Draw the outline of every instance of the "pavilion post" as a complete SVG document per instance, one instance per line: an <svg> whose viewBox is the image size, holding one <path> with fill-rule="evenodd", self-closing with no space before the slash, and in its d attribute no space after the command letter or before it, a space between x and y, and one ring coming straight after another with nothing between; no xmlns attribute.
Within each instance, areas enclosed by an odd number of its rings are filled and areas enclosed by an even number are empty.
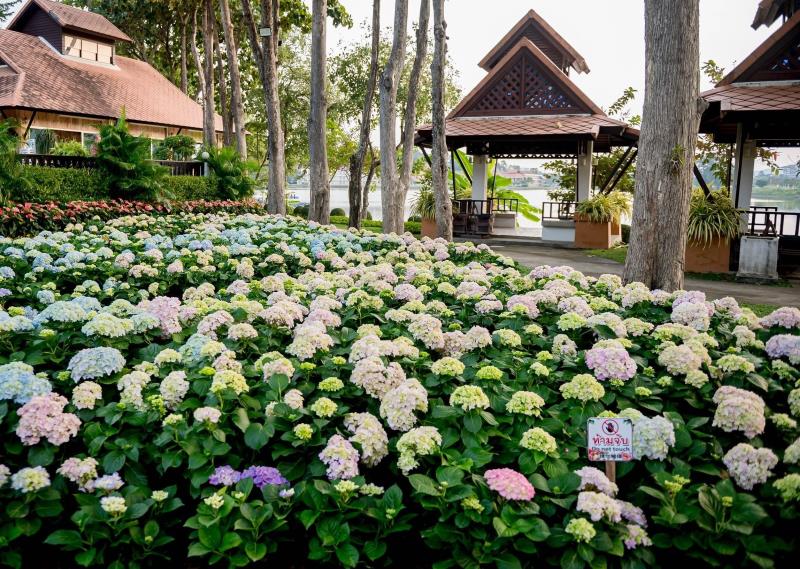
<svg viewBox="0 0 800 569"><path fill-rule="evenodd" d="M589 199L591 191L592 173L593 145L593 139L580 143L577 158L576 200L578 203Z"/></svg>
<svg viewBox="0 0 800 569"><path fill-rule="evenodd" d="M487 155L473 155L473 162L472 185L472 191L471 196L473 200L487 200L488 175L488 166L489 160Z"/></svg>
<svg viewBox="0 0 800 569"><path fill-rule="evenodd" d="M735 207L743 209L749 209L751 201L756 153L756 140L748 140L745 127L741 122L737 127L736 150L736 159L732 197Z"/></svg>

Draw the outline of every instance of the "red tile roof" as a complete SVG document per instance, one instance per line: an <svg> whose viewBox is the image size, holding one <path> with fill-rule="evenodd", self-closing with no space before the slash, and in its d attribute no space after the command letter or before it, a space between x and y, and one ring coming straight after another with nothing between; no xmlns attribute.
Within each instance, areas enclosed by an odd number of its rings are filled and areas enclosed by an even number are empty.
<svg viewBox="0 0 800 569"><path fill-rule="evenodd" d="M51 15L62 27L91 33L101 36L121 41L131 41L130 37L120 30L102 15L54 1L48 0L29 0L27 4L20 9L7 27L12 29L15 22L28 8L32 4L36 4L45 12Z"/></svg>
<svg viewBox="0 0 800 569"><path fill-rule="evenodd" d="M0 58L11 66L0 76L0 108L21 108L107 119L117 118L123 106L130 121L157 125L201 130L203 125L202 107L183 93L173 84L147 63L126 57L115 56L115 66L86 62L63 56L33 36L6 30L0 30ZM216 126L218 132L222 130L222 119L217 115Z"/></svg>
<svg viewBox="0 0 800 569"><path fill-rule="evenodd" d="M762 84L758 85L722 85L700 94L709 103L720 102L720 111L724 112L737 111L772 111L795 110L800 109L800 85L782 85L778 84L766 86Z"/></svg>

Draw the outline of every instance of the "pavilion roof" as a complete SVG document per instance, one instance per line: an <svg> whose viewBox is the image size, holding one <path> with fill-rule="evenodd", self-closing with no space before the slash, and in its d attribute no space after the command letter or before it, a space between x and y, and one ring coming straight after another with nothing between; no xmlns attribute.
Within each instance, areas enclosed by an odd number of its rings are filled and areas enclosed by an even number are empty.
<svg viewBox="0 0 800 569"><path fill-rule="evenodd" d="M800 4L797 0L760 0L752 25L752 29L758 29L761 25L769 26L782 16L793 11L794 6L792 4L796 5Z"/></svg>
<svg viewBox="0 0 800 569"><path fill-rule="evenodd" d="M514 26L492 49L480 62L479 66L488 72L518 43L521 38L526 38L533 42L556 66L567 74L570 66L580 73L588 73L589 69L583 57L537 13L531 9Z"/></svg>
<svg viewBox="0 0 800 569"><path fill-rule="evenodd" d="M737 124L746 125L748 137L759 140L760 144L778 146L791 145L800 140L800 132L795 125L800 124L800 10L790 18L719 82L716 87L701 94L709 104L702 117L700 132L713 134L715 142L732 142L736 140Z"/></svg>

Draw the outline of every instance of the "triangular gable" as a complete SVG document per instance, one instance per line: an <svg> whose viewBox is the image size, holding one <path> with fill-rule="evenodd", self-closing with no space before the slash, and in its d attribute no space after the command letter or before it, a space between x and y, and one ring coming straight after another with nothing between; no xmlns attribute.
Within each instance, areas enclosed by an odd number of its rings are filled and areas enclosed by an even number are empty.
<svg viewBox="0 0 800 569"><path fill-rule="evenodd" d="M795 80L800 80L800 12L797 12L779 28L735 68L718 83L719 86L745 82L765 82Z"/></svg>
<svg viewBox="0 0 800 569"><path fill-rule="evenodd" d="M517 23L480 62L479 66L488 72L523 38L527 38L543 52L560 70L567 74L571 66L579 73L588 73L589 69L583 57L539 15L534 10L530 10Z"/></svg>
<svg viewBox="0 0 800 569"><path fill-rule="evenodd" d="M449 118L460 116L497 116L575 114L595 114L604 115L603 111L595 104L537 47L528 39L522 38L469 94L459 104L450 114Z"/></svg>

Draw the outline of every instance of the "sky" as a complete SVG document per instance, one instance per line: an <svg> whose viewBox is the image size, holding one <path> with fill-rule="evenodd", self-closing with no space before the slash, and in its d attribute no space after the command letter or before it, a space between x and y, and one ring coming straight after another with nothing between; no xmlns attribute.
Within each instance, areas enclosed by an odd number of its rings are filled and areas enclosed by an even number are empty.
<svg viewBox="0 0 800 569"><path fill-rule="evenodd" d="M606 108L630 86L637 90L637 96L631 107L633 114L640 114L644 95L644 0L447 0L445 7L449 54L459 72L458 81L466 95L486 74L477 64L529 9L534 9L584 57L591 71L587 74L570 73L570 78L599 106ZM712 59L728 71L749 54L780 25L780 20L768 28L753 30L751 25L759 0L700 0L700 62ZM361 24L371 19L372 0L341 0L352 16L355 24L351 30L329 27L328 46L332 51L338 42L356 41L364 32ZM381 27L390 27L393 22L394 0L382 0L381 5ZM800 151L791 151L780 155L780 165L798 161ZM418 20L419 0L409 0L409 21L414 22ZM702 90L712 88L712 84L704 78L700 85Z"/></svg>

